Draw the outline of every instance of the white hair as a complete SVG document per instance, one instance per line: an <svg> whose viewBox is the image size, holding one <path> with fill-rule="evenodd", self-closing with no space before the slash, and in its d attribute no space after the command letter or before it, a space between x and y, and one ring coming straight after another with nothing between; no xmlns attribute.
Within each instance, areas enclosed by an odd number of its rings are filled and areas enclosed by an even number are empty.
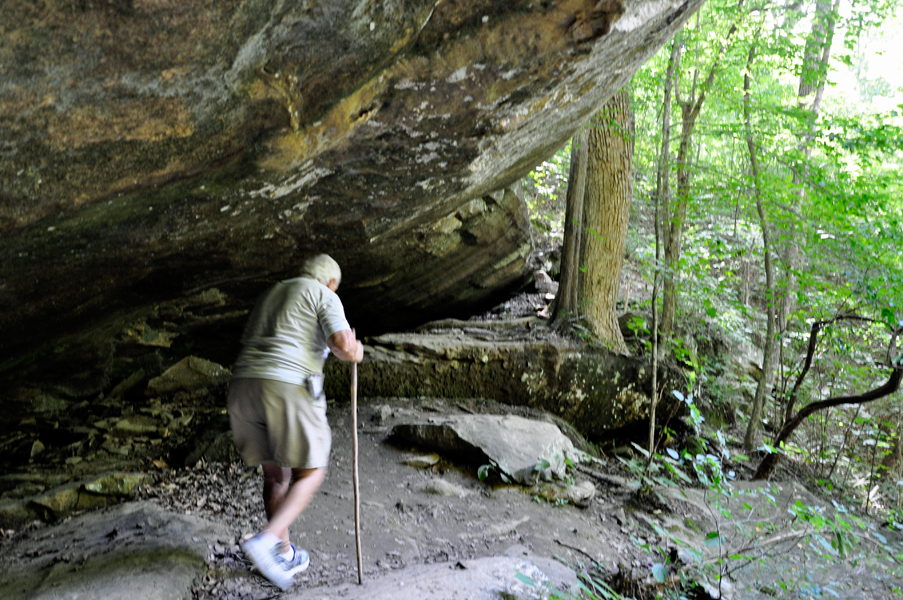
<svg viewBox="0 0 903 600"><path fill-rule="evenodd" d="M341 280L341 271L337 262L329 256L325 254L320 254L306 260L301 271L301 275L306 275L317 280L326 287L332 279L336 279L336 284L339 284Z"/></svg>

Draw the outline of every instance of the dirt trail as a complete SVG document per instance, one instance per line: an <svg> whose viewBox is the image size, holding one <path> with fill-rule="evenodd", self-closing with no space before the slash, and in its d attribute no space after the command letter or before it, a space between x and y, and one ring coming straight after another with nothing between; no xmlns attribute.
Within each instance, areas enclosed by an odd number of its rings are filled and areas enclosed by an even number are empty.
<svg viewBox="0 0 903 600"><path fill-rule="evenodd" d="M409 566L503 555L511 546L520 545L536 556L557 557L572 564L597 562L614 571L619 563L630 567L647 566L648 557L630 541L630 534L643 535L621 508L629 494L624 488L599 488L595 500L585 509L539 501L517 486L491 486L476 479L477 466L459 466L443 460L433 467L421 468L401 464L411 454L424 454L413 448L397 448L384 441L392 425L414 409L445 414L462 412L460 408L437 400L417 401L361 399L360 470L362 509L362 542L365 579ZM167 471L163 480L142 493L169 508L227 522L235 530L235 544L213 550L211 575L196 589L199 598L262 598L272 596L277 590L249 571L236 543L262 526L263 514L260 498L261 476L237 465L207 465L191 470ZM333 448L328 476L317 496L292 529L293 541L311 552L311 568L298 577L293 593L302 589L357 581L354 535L350 404L333 404L328 414L333 433Z"/></svg>

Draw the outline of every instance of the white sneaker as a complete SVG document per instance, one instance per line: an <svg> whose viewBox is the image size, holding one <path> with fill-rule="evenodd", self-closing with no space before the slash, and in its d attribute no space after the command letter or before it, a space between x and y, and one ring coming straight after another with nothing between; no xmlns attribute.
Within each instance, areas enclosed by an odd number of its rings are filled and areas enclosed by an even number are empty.
<svg viewBox="0 0 903 600"><path fill-rule="evenodd" d="M281 540L270 534L260 533L242 543L242 550L264 577L285 592L293 583L293 573L289 573L285 567L286 561L278 556L278 550Z"/></svg>
<svg viewBox="0 0 903 600"><path fill-rule="evenodd" d="M297 549L292 544L293 555L292 559L287 560L280 555L279 558L283 563L283 567L289 575L293 577L296 573L304 571L309 567L310 561L308 552L303 549Z"/></svg>

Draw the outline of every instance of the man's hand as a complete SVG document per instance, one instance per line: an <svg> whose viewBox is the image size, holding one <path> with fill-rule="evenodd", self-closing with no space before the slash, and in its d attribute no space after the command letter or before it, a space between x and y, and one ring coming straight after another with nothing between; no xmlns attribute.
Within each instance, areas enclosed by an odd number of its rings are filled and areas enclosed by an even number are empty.
<svg viewBox="0 0 903 600"><path fill-rule="evenodd" d="M359 363L363 360L363 344L355 336L351 329L335 332L327 341L327 345L336 357L343 361Z"/></svg>

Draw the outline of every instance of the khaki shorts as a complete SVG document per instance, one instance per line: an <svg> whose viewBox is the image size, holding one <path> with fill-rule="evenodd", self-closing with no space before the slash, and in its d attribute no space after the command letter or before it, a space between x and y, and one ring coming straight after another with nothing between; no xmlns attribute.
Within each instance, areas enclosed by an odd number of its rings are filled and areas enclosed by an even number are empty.
<svg viewBox="0 0 903 600"><path fill-rule="evenodd" d="M232 429L236 444L247 465L256 465L268 462L284 467L312 469L327 467L331 445L331 431L327 421L325 395L315 400L304 386L264 379L236 378L231 381L228 396L228 410Z"/></svg>

